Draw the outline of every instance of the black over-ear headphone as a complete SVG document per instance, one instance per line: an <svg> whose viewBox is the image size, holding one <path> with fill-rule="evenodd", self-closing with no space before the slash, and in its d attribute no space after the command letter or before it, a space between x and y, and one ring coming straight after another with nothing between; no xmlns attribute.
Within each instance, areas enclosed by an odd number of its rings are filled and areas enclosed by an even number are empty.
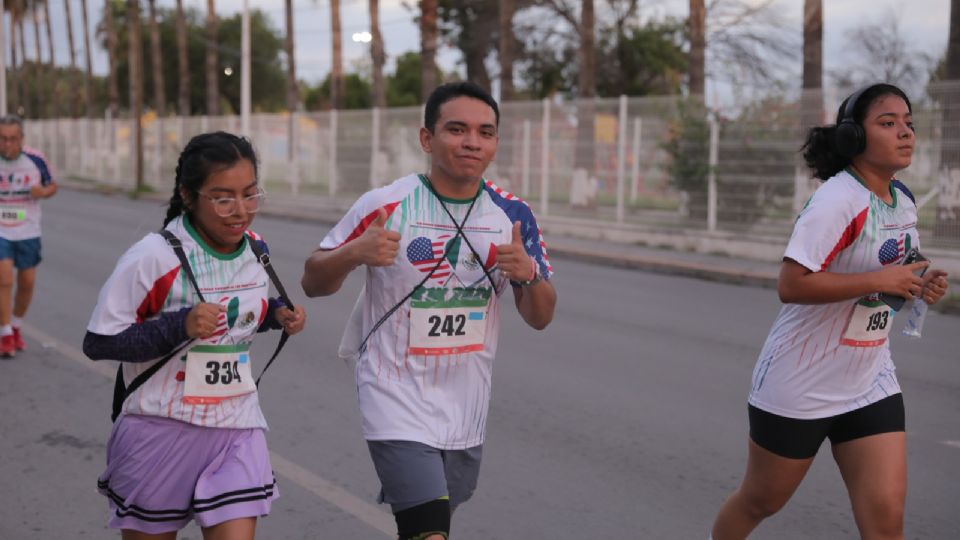
<svg viewBox="0 0 960 540"><path fill-rule="evenodd" d="M856 105L862 94L877 85L869 85L858 90L848 97L843 108L840 121L836 124L835 139L835 146L838 153L847 159L852 158L864 151L866 144L866 136L863 127L855 121L854 114Z"/></svg>

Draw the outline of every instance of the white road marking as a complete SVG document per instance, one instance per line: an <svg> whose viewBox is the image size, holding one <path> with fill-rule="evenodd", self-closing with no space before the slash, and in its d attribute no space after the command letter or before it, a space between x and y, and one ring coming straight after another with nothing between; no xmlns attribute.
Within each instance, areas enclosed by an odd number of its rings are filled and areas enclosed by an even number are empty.
<svg viewBox="0 0 960 540"><path fill-rule="evenodd" d="M958 448L960 448L960 441L952 440L949 440L945 441L941 441L942 444L953 447Z"/></svg>
<svg viewBox="0 0 960 540"><path fill-rule="evenodd" d="M278 474L389 537L394 537L396 528L393 516L305 468L276 453L271 450L271 460L274 471ZM109 379L114 379L117 369L117 361L91 361L79 349L63 343L53 336L34 326L24 322L21 327L25 335L42 344L43 348L56 350L65 357Z"/></svg>

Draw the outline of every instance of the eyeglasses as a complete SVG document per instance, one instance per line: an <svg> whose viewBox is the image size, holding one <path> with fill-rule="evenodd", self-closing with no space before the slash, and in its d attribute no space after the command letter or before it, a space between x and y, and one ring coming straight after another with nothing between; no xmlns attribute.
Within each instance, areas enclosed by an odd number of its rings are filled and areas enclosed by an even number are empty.
<svg viewBox="0 0 960 540"><path fill-rule="evenodd" d="M238 199L234 197L212 197L197 190L197 194L206 198L211 202L217 215L221 217L228 217L235 214L238 209ZM258 188L257 193L240 199L243 205L244 210L248 213L256 213L259 209L261 202L265 199L266 193L262 188Z"/></svg>

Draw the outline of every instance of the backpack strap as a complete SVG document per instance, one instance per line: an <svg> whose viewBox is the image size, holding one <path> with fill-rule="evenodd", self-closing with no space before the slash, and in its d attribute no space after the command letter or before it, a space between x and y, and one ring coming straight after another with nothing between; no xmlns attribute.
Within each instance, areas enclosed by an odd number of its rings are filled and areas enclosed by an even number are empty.
<svg viewBox="0 0 960 540"><path fill-rule="evenodd" d="M114 422L121 412L123 404L128 397L166 364L172 358L181 352L192 340L188 340L172 352L155 363L135 378L128 387L124 383L122 362L118 367L117 375L114 390L111 419ZM164 229L158 232L163 236L174 251L181 263L181 268L188 277L202 303L204 299L190 265L178 237L168 230Z"/></svg>
<svg viewBox="0 0 960 540"><path fill-rule="evenodd" d="M251 238L248 238L251 249L267 273L271 281L278 292L280 300L291 310L295 310L293 302L289 298L284 288L271 263L269 255L260 246L258 241ZM256 380L256 385L258 388L261 379L266 371L276 358L289 338L289 334L284 330L281 335L275 351Z"/></svg>

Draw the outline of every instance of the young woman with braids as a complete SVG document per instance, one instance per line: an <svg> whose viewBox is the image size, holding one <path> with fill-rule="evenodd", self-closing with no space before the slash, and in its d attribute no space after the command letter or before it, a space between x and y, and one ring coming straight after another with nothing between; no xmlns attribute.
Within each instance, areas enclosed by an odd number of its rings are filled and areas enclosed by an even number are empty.
<svg viewBox="0 0 960 540"><path fill-rule="evenodd" d="M823 441L829 437L833 456L845 483L861 539L902 539L907 476L904 404L887 341L896 311L880 299L880 293L936 303L947 291L946 273L932 268L917 276L929 263L902 264L906 253L918 246L917 209L911 192L893 176L910 165L915 143L911 104L904 92L889 84L874 84L852 94L840 106L836 125L811 129L803 149L804 158L816 177L824 181L799 214L783 259L777 288L783 307L770 332L756 364L748 400L749 434L747 467L741 486L724 503L712 527L713 540L743 539L764 519L782 508L802 481Z"/></svg>
<svg viewBox="0 0 960 540"><path fill-rule="evenodd" d="M257 158L249 141L222 131L194 136L181 153L164 228L178 238L203 299L199 295L175 251L160 233L151 233L131 247L121 258L100 293L84 341L84 351L92 360L109 359L122 361L122 383L128 386L153 365L170 358L124 399L107 447L107 467L98 480L98 489L108 497L112 513L108 526L122 530L122 539L173 539L192 517L200 525L205 539L253 539L257 517L267 515L277 493L264 434L268 426L261 412L250 366L249 345L257 332L282 328L292 335L303 329L306 316L299 305L292 311L268 295L269 278L248 244L256 241L266 251L262 239L248 229L264 195L257 182Z"/></svg>

